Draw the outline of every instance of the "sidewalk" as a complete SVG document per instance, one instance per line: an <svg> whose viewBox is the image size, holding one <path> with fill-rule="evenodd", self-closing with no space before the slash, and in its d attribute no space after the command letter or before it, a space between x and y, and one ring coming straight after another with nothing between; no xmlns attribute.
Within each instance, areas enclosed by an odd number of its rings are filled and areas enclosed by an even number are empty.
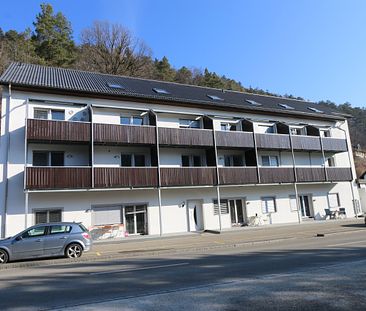
<svg viewBox="0 0 366 311"><path fill-rule="evenodd" d="M91 251L85 254L80 258L72 260L66 259L56 259L18 262L0 266L0 270L13 268L57 264L65 264L79 262L87 262L136 257L149 256L190 252L203 252L209 250L239 247L250 245L274 243L280 241L314 237L318 234L322 234L327 235L359 231L363 234L366 230L363 218L359 219L352 218L343 220L313 221L305 222L300 224L272 225L256 227L247 227L235 228L223 231L219 234L215 233L188 233L176 235L159 236L133 237L128 238L100 241L95 242Z"/></svg>

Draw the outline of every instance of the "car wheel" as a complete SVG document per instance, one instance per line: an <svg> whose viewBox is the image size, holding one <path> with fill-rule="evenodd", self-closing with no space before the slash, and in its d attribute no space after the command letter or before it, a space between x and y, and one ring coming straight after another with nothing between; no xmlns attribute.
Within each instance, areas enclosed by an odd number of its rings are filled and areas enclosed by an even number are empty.
<svg viewBox="0 0 366 311"><path fill-rule="evenodd" d="M8 257L9 259L7 252L5 250L1 250L0 248L0 264L4 264L8 262Z"/></svg>
<svg viewBox="0 0 366 311"><path fill-rule="evenodd" d="M65 254L67 258L77 258L81 256L82 255L83 249L81 245L76 243L74 243L69 245L68 245L65 251Z"/></svg>

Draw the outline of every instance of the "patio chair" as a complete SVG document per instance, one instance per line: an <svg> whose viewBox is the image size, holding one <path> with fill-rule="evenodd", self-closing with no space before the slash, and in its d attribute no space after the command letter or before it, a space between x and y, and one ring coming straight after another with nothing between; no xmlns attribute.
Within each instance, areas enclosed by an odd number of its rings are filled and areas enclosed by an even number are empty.
<svg viewBox="0 0 366 311"><path fill-rule="evenodd" d="M346 213L345 208L339 208L339 214L338 212L339 218L346 218Z"/></svg>
<svg viewBox="0 0 366 311"><path fill-rule="evenodd" d="M329 210L331 209L325 209L325 218L326 220L329 216L329 219L335 219L335 214L331 211Z"/></svg>

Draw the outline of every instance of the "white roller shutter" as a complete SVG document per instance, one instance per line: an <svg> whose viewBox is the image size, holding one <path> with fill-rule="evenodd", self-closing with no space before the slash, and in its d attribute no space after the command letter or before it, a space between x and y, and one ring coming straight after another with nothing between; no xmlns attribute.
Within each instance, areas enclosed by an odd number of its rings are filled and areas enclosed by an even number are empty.
<svg viewBox="0 0 366 311"><path fill-rule="evenodd" d="M107 206L103 207L93 207L92 210L93 215L92 216L92 224L93 226L100 225L117 224L122 222L121 219L121 206Z"/></svg>

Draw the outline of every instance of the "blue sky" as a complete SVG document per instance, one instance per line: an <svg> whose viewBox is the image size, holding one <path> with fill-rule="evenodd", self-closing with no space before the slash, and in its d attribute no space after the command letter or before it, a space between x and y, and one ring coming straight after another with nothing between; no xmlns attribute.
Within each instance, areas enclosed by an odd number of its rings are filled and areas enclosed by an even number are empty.
<svg viewBox="0 0 366 311"><path fill-rule="evenodd" d="M281 94L291 94L315 101L328 99L340 103L348 101L354 106L366 106L366 1L360 0L247 0L186 0L182 1L166 0L77 0L49 1L56 11L62 11L72 23L75 40L79 39L80 31L91 24L95 20L107 20L124 25L151 48L155 57L167 56L173 66L177 68L183 66L205 68L238 80L245 86L257 87ZM2 16L0 20L0 27L4 30L15 29L20 31L32 25L40 5L44 1L30 0L2 1Z"/></svg>

